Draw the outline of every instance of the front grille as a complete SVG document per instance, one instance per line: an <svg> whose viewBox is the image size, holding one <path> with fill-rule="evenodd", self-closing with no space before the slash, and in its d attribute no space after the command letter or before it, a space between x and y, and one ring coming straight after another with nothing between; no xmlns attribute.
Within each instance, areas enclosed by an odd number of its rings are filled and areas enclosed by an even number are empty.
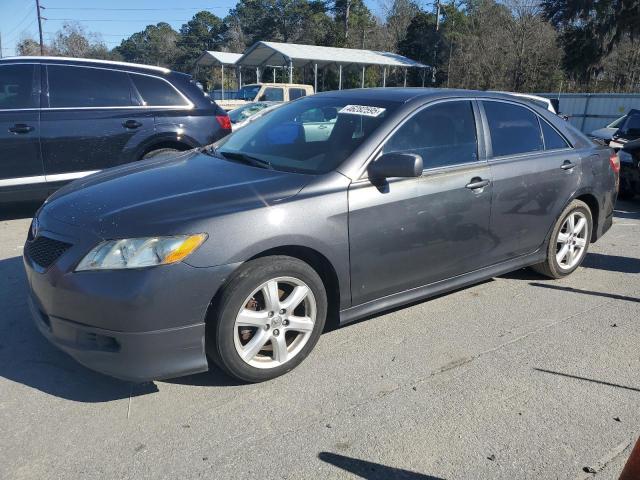
<svg viewBox="0 0 640 480"><path fill-rule="evenodd" d="M27 242L26 251L28 257L32 259L34 263L45 269L50 267L57 259L69 249L72 245L68 243L52 239L45 236L40 236L33 240Z"/></svg>

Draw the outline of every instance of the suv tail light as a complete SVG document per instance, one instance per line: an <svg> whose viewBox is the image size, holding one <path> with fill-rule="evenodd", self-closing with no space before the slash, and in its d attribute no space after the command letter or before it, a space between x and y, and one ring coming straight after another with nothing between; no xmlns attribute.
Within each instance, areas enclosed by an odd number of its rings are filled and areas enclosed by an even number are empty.
<svg viewBox="0 0 640 480"><path fill-rule="evenodd" d="M610 165L615 174L618 175L620 171L620 161L618 155L615 151L612 151L609 158Z"/></svg>
<svg viewBox="0 0 640 480"><path fill-rule="evenodd" d="M231 130L231 123L230 119L228 115L216 115L216 119L222 129L227 130Z"/></svg>

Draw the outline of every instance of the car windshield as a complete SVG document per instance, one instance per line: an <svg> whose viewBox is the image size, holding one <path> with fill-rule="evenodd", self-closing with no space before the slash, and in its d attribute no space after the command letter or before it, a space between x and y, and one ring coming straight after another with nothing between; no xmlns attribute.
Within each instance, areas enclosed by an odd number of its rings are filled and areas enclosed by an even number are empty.
<svg viewBox="0 0 640 480"><path fill-rule="evenodd" d="M243 121L259 112L270 105L267 103L251 103L253 104L246 105L233 110L228 113L231 122L235 124Z"/></svg>
<svg viewBox="0 0 640 480"><path fill-rule="evenodd" d="M242 159L251 159L254 164L258 161L275 169L302 173L319 174L329 172L337 167L364 141L374 132L397 107L397 103L370 99L366 100L341 97L305 97L276 109L269 114L219 141L215 146L216 155L235 160Z"/></svg>
<svg viewBox="0 0 640 480"><path fill-rule="evenodd" d="M260 85L248 85L250 86L245 86L238 90L236 97L237 99L251 101L255 99L260 89Z"/></svg>

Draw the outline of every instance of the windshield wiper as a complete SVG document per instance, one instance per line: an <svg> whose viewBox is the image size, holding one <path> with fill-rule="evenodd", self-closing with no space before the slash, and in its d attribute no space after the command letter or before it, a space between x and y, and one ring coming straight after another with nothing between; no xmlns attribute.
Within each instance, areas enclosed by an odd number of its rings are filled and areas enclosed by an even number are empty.
<svg viewBox="0 0 640 480"><path fill-rule="evenodd" d="M238 160L251 165L272 170L273 170L273 166L269 161L255 157L249 155L244 153L238 152L222 152L217 149L215 149L211 152L215 155L221 156L233 160Z"/></svg>

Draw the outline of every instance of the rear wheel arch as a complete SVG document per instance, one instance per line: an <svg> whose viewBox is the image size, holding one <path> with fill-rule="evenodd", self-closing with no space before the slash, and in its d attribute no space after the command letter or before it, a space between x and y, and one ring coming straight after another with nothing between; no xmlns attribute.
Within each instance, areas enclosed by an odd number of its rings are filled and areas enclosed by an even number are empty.
<svg viewBox="0 0 640 480"><path fill-rule="evenodd" d="M598 229L599 209L600 209L598 201L596 197L591 193L582 193L571 200L579 200L585 203L588 207L591 212L592 220L592 225L591 242L595 242L594 238L596 237Z"/></svg>

